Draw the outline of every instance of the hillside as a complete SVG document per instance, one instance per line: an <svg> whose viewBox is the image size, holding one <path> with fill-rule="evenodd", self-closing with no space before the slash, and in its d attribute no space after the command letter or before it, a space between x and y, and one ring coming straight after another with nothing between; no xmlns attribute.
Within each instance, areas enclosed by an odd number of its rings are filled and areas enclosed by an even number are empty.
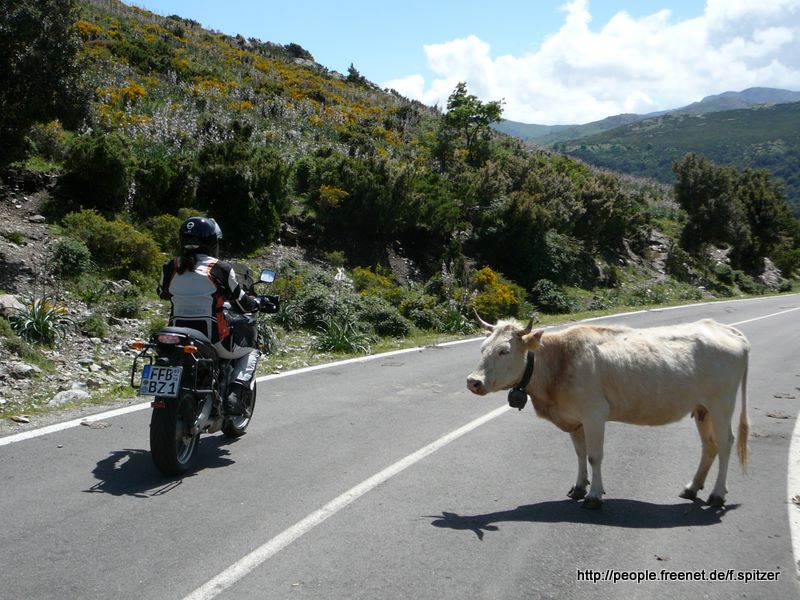
<svg viewBox="0 0 800 600"><path fill-rule="evenodd" d="M800 102L800 92L771 88L758 88L749 88L739 92L728 91L721 94L708 96L699 101L679 108L644 114L623 114L611 116L598 121L577 125L545 125L529 124L506 120L495 124L494 129L543 146L551 146L563 142L580 139L605 132L617 127L664 115L691 114L700 114L730 110L752 108L758 106L787 103Z"/></svg>
<svg viewBox="0 0 800 600"><path fill-rule="evenodd" d="M279 369L283 352L294 352L298 365L337 355L395 346L410 336L429 341L473 332L475 311L487 320L602 310L784 289L789 285L767 258L791 277L800 264L800 230L796 235L769 181L723 175L716 178L733 207L737 237L700 219L690 224L694 248L680 248L682 232L692 217L668 185L611 172L493 131L487 126L501 117L501 102L482 102L460 82L450 94L445 114L370 83L352 66L345 75L327 69L297 43L285 45L213 32L177 15L162 16L112 0L86 0L73 9L61 0L19 0L0 16L0 68L0 196L0 287L7 309L0 321L0 380L11 382L0 394L0 414L20 404L37 409L64 385L67 367L100 373L89 387L120 381L120 364L97 362L104 353L119 356L122 339L149 334L165 323L165 305L153 295L161 264L178 251L177 230L183 218L200 213L216 219L223 229L222 256L255 267L271 266L280 273L273 291L282 296L281 311L262 325ZM680 198L692 198L697 185L689 164ZM716 174L714 165L697 163L704 173Z"/></svg>
<svg viewBox="0 0 800 600"><path fill-rule="evenodd" d="M581 139L557 144L556 149L595 165L668 183L674 181L672 163L690 152L701 154L719 165L731 165L741 168L764 168L785 183L786 196L797 214L800 210L800 102L701 114L670 114L641 121Z"/></svg>

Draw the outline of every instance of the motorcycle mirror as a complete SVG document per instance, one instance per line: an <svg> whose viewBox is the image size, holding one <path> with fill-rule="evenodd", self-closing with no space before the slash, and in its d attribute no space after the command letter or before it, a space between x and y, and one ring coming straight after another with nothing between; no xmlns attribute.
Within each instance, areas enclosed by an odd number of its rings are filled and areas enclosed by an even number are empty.
<svg viewBox="0 0 800 600"><path fill-rule="evenodd" d="M276 274L274 271L267 269L263 269L260 274L259 282L264 283L271 283L276 279Z"/></svg>

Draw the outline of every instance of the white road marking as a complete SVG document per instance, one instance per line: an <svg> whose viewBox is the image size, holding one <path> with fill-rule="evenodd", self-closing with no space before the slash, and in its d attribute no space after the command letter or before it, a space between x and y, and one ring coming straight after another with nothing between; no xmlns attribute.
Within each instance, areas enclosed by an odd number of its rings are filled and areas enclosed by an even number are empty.
<svg viewBox="0 0 800 600"><path fill-rule="evenodd" d="M449 433L430 444L396 462L382 471L360 483L254 550L205 584L186 596L184 600L208 600L215 597L244 577L253 570L300 537L362 496L394 476L457 439L508 411L510 406L503 406Z"/></svg>
<svg viewBox="0 0 800 600"><path fill-rule="evenodd" d="M789 519L796 573L800 578L800 417L796 419L790 443L788 466L787 486Z"/></svg>
<svg viewBox="0 0 800 600"><path fill-rule="evenodd" d="M776 316L800 310L800 306L795 308L789 309L775 313L763 316L741 321L735 323L729 324L732 326L736 326L757 321Z"/></svg>

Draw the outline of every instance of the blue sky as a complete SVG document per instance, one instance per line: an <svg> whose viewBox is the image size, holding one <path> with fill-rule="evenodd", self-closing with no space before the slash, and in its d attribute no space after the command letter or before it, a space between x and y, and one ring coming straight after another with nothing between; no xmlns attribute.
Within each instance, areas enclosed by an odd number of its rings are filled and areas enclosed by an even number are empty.
<svg viewBox="0 0 800 600"><path fill-rule="evenodd" d="M504 100L505 118L531 123L583 123L625 112L645 113L685 105L707 95L759 86L800 90L800 0L547 0L481 1L465 0L380 2L352 0L286 2L242 0L138 0L132 3L163 15L175 14L196 20L209 29L284 44L294 42L304 47L325 67L345 74L351 62L367 79L429 104L443 105L458 81L466 81L470 91L485 100Z"/></svg>

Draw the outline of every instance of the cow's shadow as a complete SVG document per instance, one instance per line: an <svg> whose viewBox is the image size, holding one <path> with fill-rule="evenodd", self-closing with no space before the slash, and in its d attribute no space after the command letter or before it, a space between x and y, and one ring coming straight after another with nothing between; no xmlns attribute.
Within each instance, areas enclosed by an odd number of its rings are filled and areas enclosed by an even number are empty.
<svg viewBox="0 0 800 600"><path fill-rule="evenodd" d="M720 523L726 513L737 508L739 504L729 504L722 508L715 508L705 505L701 500L683 501L673 504L656 504L634 500L618 499L605 500L600 510L584 510L577 501L567 499L526 505L503 511L473 515L461 515L451 512L444 512L440 515L428 517L434 519L431 524L439 528L472 531L482 540L485 532L491 532L500 530L498 524L508 522L553 523L576 523L624 528L647 529L706 526Z"/></svg>

